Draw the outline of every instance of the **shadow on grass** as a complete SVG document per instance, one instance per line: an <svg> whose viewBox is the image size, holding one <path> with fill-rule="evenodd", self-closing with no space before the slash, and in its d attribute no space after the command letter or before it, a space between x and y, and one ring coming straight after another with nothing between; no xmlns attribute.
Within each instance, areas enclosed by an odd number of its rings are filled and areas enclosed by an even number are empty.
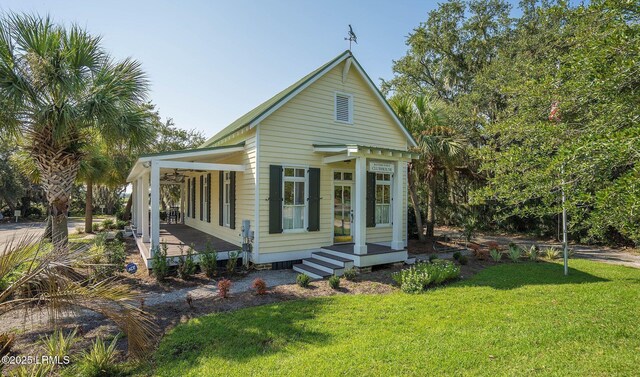
<svg viewBox="0 0 640 377"><path fill-rule="evenodd" d="M156 355L156 361L159 368L175 367L174 363L180 359L184 362L180 369L181 373L186 373L185 366L197 367L201 362L206 363L208 358L217 358L240 361L276 353L286 352L286 348L302 344L315 345L330 342L330 335L307 327L317 314L329 309L319 299L309 299L288 302L284 305L274 304L235 311L231 313L219 313L198 318L178 327L163 340Z"/></svg>
<svg viewBox="0 0 640 377"><path fill-rule="evenodd" d="M497 289L506 290L519 288L524 286L535 285L549 285L590 283L605 282L609 280L588 273L574 268L569 267L569 275L564 277L563 266L561 263L540 262L535 263L531 262L517 263L507 263L494 266L486 269L473 276L471 279L462 281L454 285L458 287L487 286Z"/></svg>

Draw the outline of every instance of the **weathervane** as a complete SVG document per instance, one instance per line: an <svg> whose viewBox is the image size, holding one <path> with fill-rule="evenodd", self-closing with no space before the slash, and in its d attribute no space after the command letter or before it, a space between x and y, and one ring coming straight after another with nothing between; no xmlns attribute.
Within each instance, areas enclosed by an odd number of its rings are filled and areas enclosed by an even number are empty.
<svg viewBox="0 0 640 377"><path fill-rule="evenodd" d="M348 37L345 37L344 39L349 41L349 50L351 50L352 42L355 42L357 45L357 38L353 30L351 25L349 23L349 26Z"/></svg>

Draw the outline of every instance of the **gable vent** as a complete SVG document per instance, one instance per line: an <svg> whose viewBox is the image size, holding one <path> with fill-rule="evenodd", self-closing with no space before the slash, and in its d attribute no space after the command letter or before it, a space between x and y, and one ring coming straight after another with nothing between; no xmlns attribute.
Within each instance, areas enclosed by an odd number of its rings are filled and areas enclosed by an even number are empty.
<svg viewBox="0 0 640 377"><path fill-rule="evenodd" d="M352 98L350 95L340 94L336 94L335 101L335 111L336 121L350 123L352 122L352 113L351 115L352 109L351 102Z"/></svg>

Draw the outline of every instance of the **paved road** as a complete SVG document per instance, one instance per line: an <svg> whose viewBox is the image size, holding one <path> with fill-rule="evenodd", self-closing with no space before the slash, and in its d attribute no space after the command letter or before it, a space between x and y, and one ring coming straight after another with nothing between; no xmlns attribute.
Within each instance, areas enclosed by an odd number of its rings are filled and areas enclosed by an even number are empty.
<svg viewBox="0 0 640 377"><path fill-rule="evenodd" d="M20 222L16 223L4 223L0 224L0 246L12 241L16 241L26 237L37 237L41 235L45 228L45 223L35 222ZM70 234L75 233L76 231L76 227L84 227L84 219L71 218L68 223L68 229ZM94 219L93 223L99 223L103 221L103 219Z"/></svg>

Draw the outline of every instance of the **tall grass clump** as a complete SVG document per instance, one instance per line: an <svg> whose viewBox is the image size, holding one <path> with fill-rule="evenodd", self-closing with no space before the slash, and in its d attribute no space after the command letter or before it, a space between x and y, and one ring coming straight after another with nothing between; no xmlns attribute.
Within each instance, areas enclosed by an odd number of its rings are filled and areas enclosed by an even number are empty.
<svg viewBox="0 0 640 377"><path fill-rule="evenodd" d="M433 263L418 263L409 268L392 274L392 277L404 292L409 293L419 293L424 291L430 287L439 285L450 280L457 279L460 275L460 267L449 261L440 261Z"/></svg>

